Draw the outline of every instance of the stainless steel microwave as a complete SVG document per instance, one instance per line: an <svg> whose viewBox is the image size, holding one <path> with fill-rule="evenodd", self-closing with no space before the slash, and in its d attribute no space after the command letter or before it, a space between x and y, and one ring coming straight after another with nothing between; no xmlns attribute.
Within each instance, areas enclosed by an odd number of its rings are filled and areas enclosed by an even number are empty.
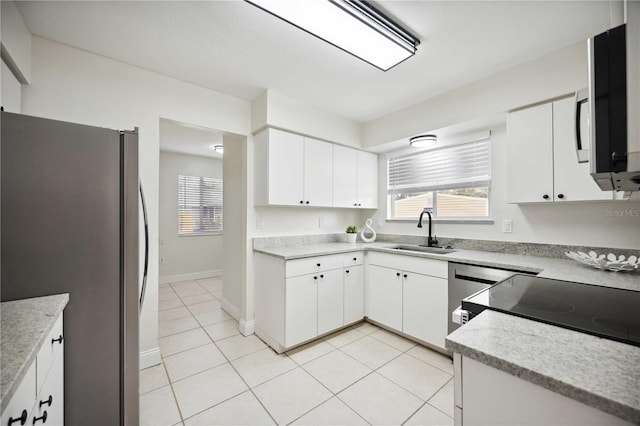
<svg viewBox="0 0 640 426"><path fill-rule="evenodd" d="M590 38L588 42L590 124L590 141L589 158L591 174L602 190L640 191L640 2L627 2L627 23Z"/></svg>

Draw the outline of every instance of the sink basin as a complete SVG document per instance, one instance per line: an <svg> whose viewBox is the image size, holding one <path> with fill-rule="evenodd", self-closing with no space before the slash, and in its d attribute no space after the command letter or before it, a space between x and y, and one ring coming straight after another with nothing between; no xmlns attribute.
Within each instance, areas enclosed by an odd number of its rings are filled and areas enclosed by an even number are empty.
<svg viewBox="0 0 640 426"><path fill-rule="evenodd" d="M449 248L431 247L416 245L399 245L389 248L401 251L408 251L428 253L437 254L446 254L456 252L456 250Z"/></svg>

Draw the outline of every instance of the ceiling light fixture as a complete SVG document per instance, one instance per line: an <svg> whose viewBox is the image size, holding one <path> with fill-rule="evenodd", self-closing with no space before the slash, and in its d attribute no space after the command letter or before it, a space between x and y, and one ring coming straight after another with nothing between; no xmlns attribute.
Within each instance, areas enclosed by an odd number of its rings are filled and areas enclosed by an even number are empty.
<svg viewBox="0 0 640 426"><path fill-rule="evenodd" d="M412 147L421 148L429 147L435 145L437 141L437 136L433 134L425 134L423 135L418 135L410 138L410 144Z"/></svg>
<svg viewBox="0 0 640 426"><path fill-rule="evenodd" d="M361 59L382 70L386 71L415 54L419 40L365 1L354 0L247 0L246 1L307 32Z"/></svg>
<svg viewBox="0 0 640 426"><path fill-rule="evenodd" d="M211 149L217 153L222 154L224 153L224 146L222 145L211 145L210 148Z"/></svg>

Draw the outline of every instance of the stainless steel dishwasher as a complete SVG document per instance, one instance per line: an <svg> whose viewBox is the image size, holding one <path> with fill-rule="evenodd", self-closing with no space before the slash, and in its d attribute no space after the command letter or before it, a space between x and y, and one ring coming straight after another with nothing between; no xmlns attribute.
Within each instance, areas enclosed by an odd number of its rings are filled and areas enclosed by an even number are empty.
<svg viewBox="0 0 640 426"><path fill-rule="evenodd" d="M530 273L530 272L469 265L465 264L449 262L448 271L448 335L461 325L452 321L452 314L461 304L461 300L513 275L517 273Z"/></svg>

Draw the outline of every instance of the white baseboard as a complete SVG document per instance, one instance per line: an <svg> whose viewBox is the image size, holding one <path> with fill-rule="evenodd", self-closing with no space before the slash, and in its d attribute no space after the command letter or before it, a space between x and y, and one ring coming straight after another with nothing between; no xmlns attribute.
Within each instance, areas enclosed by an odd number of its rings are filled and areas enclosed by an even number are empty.
<svg viewBox="0 0 640 426"><path fill-rule="evenodd" d="M230 315L234 319L239 322L239 330L243 336L247 336L253 334L255 329L255 323L253 320L247 321L241 318L241 313L240 309L227 300L221 297L220 302L221 300L222 309Z"/></svg>
<svg viewBox="0 0 640 426"><path fill-rule="evenodd" d="M251 321L240 320L239 323L239 330L242 335L247 336L255 333L255 321L251 320Z"/></svg>
<svg viewBox="0 0 640 426"><path fill-rule="evenodd" d="M217 270L203 271L199 272L182 274L163 276L159 277L159 284L165 284L191 280L202 279L214 277L218 277L223 275L223 269L219 269Z"/></svg>
<svg viewBox="0 0 640 426"><path fill-rule="evenodd" d="M152 349L140 352L139 357L139 369L144 369L155 365L159 365L161 362L161 353L159 347L157 347Z"/></svg>
<svg viewBox="0 0 640 426"><path fill-rule="evenodd" d="M233 318L237 321L240 321L241 317L241 313L240 309L223 297L219 299L221 303L222 307L222 309L226 312Z"/></svg>

